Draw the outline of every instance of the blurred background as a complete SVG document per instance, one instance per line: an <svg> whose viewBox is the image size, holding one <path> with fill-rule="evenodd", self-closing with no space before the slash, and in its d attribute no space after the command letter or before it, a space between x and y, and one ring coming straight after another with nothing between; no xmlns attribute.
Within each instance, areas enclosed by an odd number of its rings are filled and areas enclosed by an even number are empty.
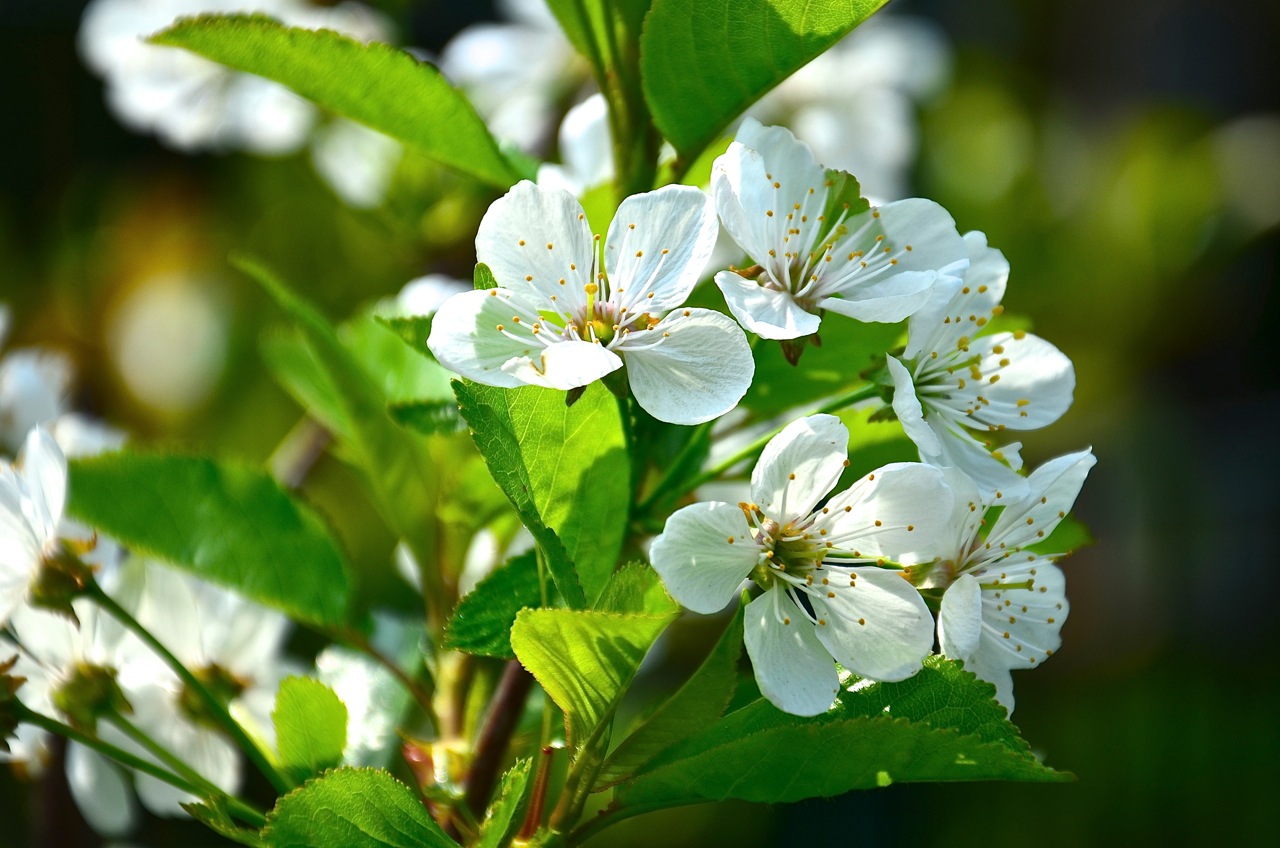
<svg viewBox="0 0 1280 848"><path fill-rule="evenodd" d="M1016 724L1048 762L1080 777L1065 787L980 784L909 786L789 807L692 808L631 821L599 845L669 845L1078 845L1102 842L1260 844L1273 832L1280 789L1280 674L1269 653L1277 638L1280 398L1272 352L1280 212L1280 6L1263 0L1142 0L1049 4L1034 0L893 0L886 15L911 21L910 38L866 64L807 74L805 90L762 106L815 144L883 131L893 155L864 167L881 169L883 196L918 194L942 202L964 230L982 229L1013 265L1006 305L1075 360L1076 404L1059 424L1025 438L1028 465L1091 444L1100 461L1076 507L1097 541L1065 563L1072 607L1062 649L1042 671L1017 676ZM63 352L75 365L70 404L147 441L264 461L299 419L298 407L272 380L260 357L260 338L281 319L257 288L226 264L231 249L257 254L337 320L429 273L470 276L475 226L494 193L376 140L352 138L322 115L307 118L308 140L193 139L158 116L140 116L89 65L94 48L76 41L85 5L74 0L0 0L0 67L7 117L0 138L0 300L11 310L7 350L35 346ZM0 846L98 844L67 801L59 768L34 783L0 772ZM335 520L352 557L387 572L363 586L370 604L403 605L390 565L393 542L363 505L346 502L352 472L322 459L307 491ZM375 23L387 38L436 57L464 27L482 20L520 20L513 3L384 0ZM560 52L541 84L549 95L503 116L477 86L476 100L515 145L555 158L558 118L588 91L569 54ZM152 820L135 844L219 844L206 830ZM862 76L898 61L896 98L856 97ZM843 90L849 126L804 116L805 105ZM468 57L516 56L516 46L472 38Z"/></svg>

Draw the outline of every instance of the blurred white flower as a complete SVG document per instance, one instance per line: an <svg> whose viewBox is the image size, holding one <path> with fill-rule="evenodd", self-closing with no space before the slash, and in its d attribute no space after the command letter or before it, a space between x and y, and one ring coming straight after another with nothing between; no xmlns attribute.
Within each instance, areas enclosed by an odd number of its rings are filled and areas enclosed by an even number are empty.
<svg viewBox="0 0 1280 848"><path fill-rule="evenodd" d="M283 615L253 603L232 592L157 564L133 562L120 594L131 596L138 620L228 706L234 717L269 748L274 750L274 730L270 715L280 679L299 669L288 667L281 654L289 623ZM133 709L130 720L163 747L181 757L192 769L226 792L236 793L243 777L240 753L211 717L204 715L202 701L155 655L142 652L120 668L119 682ZM135 789L144 807L158 816L185 817L179 804L197 800L167 783L145 774L134 774ZM94 784L72 780L69 787L82 810L103 805ZM147 760L157 758L109 724L101 730L105 739Z"/></svg>
<svg viewBox="0 0 1280 848"><path fill-rule="evenodd" d="M537 175L538 186L551 189L563 189L581 198L587 191L614 179L614 168L611 133L608 122L608 107L603 95L596 93L570 109L562 121L558 134L558 148L562 164L547 163L540 166Z"/></svg>
<svg viewBox="0 0 1280 848"><path fill-rule="evenodd" d="M444 47L439 66L448 78L463 89L498 139L509 142L528 152L535 152L549 140L559 113L559 104L587 79L587 68L565 36L544 0L498 0L497 9L506 22L477 24L464 29Z"/></svg>
<svg viewBox="0 0 1280 848"><path fill-rule="evenodd" d="M916 108L944 89L950 77L950 51L944 34L927 20L880 13L869 19L836 45L791 76L746 112L766 124L785 124L810 144L819 162L855 174L865 195L881 203L908 195L908 173L915 157L918 141Z"/></svg>
<svg viewBox="0 0 1280 848"><path fill-rule="evenodd" d="M362 41L387 40L391 25L381 14L362 4L351 1L322 6L303 0L92 0L84 11L78 38L79 51L86 65L104 79L108 106L122 123L140 133L153 133L166 145L187 153L244 151L261 155L284 155L298 150L313 139L313 129L321 121L318 108L279 84L254 75L237 72L181 49L146 44L145 39L182 17L208 13L258 12L269 15L288 25L312 29L327 28ZM362 209L379 203L402 151L398 143L371 130L337 119L320 127L314 136L313 159L318 172L345 202Z"/></svg>
<svg viewBox="0 0 1280 848"><path fill-rule="evenodd" d="M35 348L22 348L11 351L0 358L0 452L17 449L30 430L38 425L47 424L67 411L69 395L75 372L70 359L60 352Z"/></svg>
<svg viewBox="0 0 1280 848"><path fill-rule="evenodd" d="M395 307L406 316L432 316L448 298L456 294L472 289L472 285L456 278L441 274L429 274L414 279L405 285L395 298Z"/></svg>
<svg viewBox="0 0 1280 848"><path fill-rule="evenodd" d="M44 561L57 553L59 544L59 528L66 499L67 481L66 459L53 438L43 429L37 428L30 431L15 467L0 461L0 627L27 601L32 584Z"/></svg>

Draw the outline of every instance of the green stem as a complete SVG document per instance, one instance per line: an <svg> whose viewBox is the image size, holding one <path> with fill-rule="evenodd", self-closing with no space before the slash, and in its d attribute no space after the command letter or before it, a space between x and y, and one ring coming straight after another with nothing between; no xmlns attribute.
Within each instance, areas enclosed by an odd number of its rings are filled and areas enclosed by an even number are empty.
<svg viewBox="0 0 1280 848"><path fill-rule="evenodd" d="M85 594L137 636L157 654L191 690L197 693L213 718L218 722L278 793L282 794L292 788L288 781L271 765L262 751L213 693L174 655L148 630L129 613L106 594L96 582L92 581L86 586Z"/></svg>
<svg viewBox="0 0 1280 848"><path fill-rule="evenodd" d="M49 717L32 711L18 703L19 722L33 725L81 744L96 751L126 767L148 775L195 796L205 794L201 788L151 762ZM228 809L244 822L260 829L266 822L265 816L241 800L228 795L220 790L215 790L215 794L225 798L228 804Z"/></svg>
<svg viewBox="0 0 1280 848"><path fill-rule="evenodd" d="M663 476L650 493L637 507L637 513L644 516L662 496L665 491L684 473L686 464L705 436L709 435L711 429L715 422L709 421L691 428L689 438L674 458L669 463Z"/></svg>
<svg viewBox="0 0 1280 848"><path fill-rule="evenodd" d="M606 829L626 819L649 812L669 808L669 805L660 804L630 807L612 805L601 810L599 814L573 830L566 838L565 842L566 846L576 846L586 841Z"/></svg>
<svg viewBox="0 0 1280 848"><path fill-rule="evenodd" d="M685 482L676 494L683 494L719 477L746 459L756 456L763 448L788 425L784 425L766 433L732 455ZM810 415L834 412L856 403L878 396L879 388L876 384L867 384L848 393L835 397L805 415Z"/></svg>

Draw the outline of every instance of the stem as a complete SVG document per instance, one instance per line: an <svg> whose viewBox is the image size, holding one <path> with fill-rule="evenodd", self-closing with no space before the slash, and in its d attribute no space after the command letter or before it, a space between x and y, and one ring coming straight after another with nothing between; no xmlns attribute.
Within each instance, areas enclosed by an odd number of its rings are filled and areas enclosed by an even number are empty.
<svg viewBox="0 0 1280 848"><path fill-rule="evenodd" d="M18 702L17 707L20 722L33 725L86 746L133 770L146 774L197 797L206 794L198 787L153 763L54 719L32 711ZM266 821L265 816L244 802L215 788L215 794L224 797L228 804L228 809L246 823L258 828L264 827Z"/></svg>
<svg viewBox="0 0 1280 848"><path fill-rule="evenodd" d="M545 801L549 780L550 770L555 750L552 746L543 746L540 751L539 761L530 797L529 807L524 821L517 835L517 840L530 840L540 827L545 807Z"/></svg>
<svg viewBox="0 0 1280 848"><path fill-rule="evenodd" d="M322 425L305 415L289 432L277 447L268 460L268 466L276 480L287 489L294 490L300 489L307 477L332 440L332 435Z"/></svg>
<svg viewBox="0 0 1280 848"><path fill-rule="evenodd" d="M756 455L776 436L784 429L785 425L773 429L719 463L684 483L681 493L690 491L705 483L715 479L741 462ZM875 384L868 384L850 392L833 398L806 414L811 415L837 411L858 402L876 397L879 390Z"/></svg>
<svg viewBox="0 0 1280 848"><path fill-rule="evenodd" d="M474 756L464 782L464 794L466 807L478 820L482 818L498 776L498 772L535 680L517 660L508 661L477 741Z"/></svg>
<svg viewBox="0 0 1280 848"><path fill-rule="evenodd" d="M230 714L228 710L189 669L128 612L106 594L96 582L91 580L85 588L85 594L136 635L156 653L185 684L197 693L210 713L243 751L247 757L269 781L278 794L284 794L292 787L270 763L262 751L235 719Z"/></svg>

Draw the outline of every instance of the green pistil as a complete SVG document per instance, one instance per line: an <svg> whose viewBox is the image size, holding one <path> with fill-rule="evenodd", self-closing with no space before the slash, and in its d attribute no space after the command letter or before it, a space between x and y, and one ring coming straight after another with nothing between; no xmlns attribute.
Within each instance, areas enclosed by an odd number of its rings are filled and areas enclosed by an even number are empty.
<svg viewBox="0 0 1280 848"><path fill-rule="evenodd" d="M116 671L110 668L86 663L78 663L74 668L69 678L52 693L51 700L56 709L66 716L71 726L95 732L98 719L106 715L131 712L132 708L116 682Z"/></svg>
<svg viewBox="0 0 1280 848"><path fill-rule="evenodd" d="M194 671L196 678L223 707L227 706L245 690L247 684L216 663ZM219 721L211 715L201 695L188 685L184 685L178 700L181 711L194 722L207 727L216 728L221 727Z"/></svg>

